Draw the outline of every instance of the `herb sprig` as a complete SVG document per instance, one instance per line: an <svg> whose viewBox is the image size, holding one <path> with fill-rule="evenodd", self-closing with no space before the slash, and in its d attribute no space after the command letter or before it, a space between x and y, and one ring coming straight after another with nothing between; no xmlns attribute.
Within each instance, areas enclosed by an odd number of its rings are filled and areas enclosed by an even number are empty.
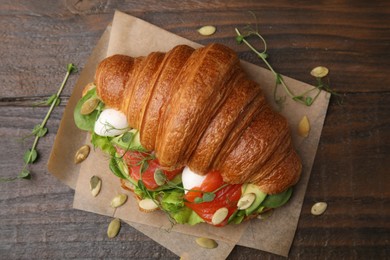
<svg viewBox="0 0 390 260"><path fill-rule="evenodd" d="M275 71L267 59L268 58L267 49L267 44L263 36L260 34L256 23L256 29L254 29L250 26L245 26L245 32L241 33L238 28L235 28L236 35L236 40L239 44L243 43L247 45L266 65L270 71L274 74L275 78L274 97L275 102L280 105L284 102L286 97L277 97L277 88L281 85L284 89L287 95L292 99L297 102L310 107L317 98L322 90L325 90L339 97L341 96L330 88L329 84L322 81L322 77L316 77L316 86L304 92L297 95L289 88L284 79L282 75ZM248 38L253 36L260 39L263 45L263 50L261 51L257 50L248 40ZM313 91L318 91L314 94L312 94ZM252 15L256 18L253 12Z"/></svg>
<svg viewBox="0 0 390 260"><path fill-rule="evenodd" d="M210 202L214 200L218 191L229 185L226 183L214 190L209 192L202 191L200 190L186 189L177 185L174 183L168 180L168 179L161 169L156 169L154 173L154 179L156 183L161 185L166 184L170 187L173 188L179 189L184 191L193 192L198 192L202 194L202 196L201 197L197 197L194 199L194 203Z"/></svg>
<svg viewBox="0 0 390 260"><path fill-rule="evenodd" d="M77 71L77 67L71 63L67 65L67 71L62 83L57 93L51 96L46 100L38 104L43 105L51 105L43 121L39 124L35 125L30 135L26 137L35 136L35 138L31 148L26 151L23 156L24 166L20 173L16 177L6 178L0 178L0 182L13 181L19 179L31 179L31 173L28 169L28 165L34 163L37 159L39 154L36 148L38 143L39 139L47 134L48 130L46 124L55 106L57 106L60 102L60 95L71 73Z"/></svg>

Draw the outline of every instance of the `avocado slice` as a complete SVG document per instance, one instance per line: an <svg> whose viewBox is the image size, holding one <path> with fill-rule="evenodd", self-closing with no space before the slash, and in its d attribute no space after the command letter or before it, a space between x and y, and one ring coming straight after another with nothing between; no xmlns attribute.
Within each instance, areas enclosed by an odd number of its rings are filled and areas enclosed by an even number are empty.
<svg viewBox="0 0 390 260"><path fill-rule="evenodd" d="M250 207L246 209L245 210L246 217L247 216L251 214L257 209L264 200L266 198L267 194L263 192L259 189L257 185L251 184L246 184L244 188L243 186L244 193L243 191L243 195L250 193L254 193L256 197L254 201Z"/></svg>
<svg viewBox="0 0 390 260"><path fill-rule="evenodd" d="M147 152L147 150L141 145L140 138L140 134L138 130L134 129L131 130L123 134L112 139L112 144L118 146L123 149L143 152Z"/></svg>

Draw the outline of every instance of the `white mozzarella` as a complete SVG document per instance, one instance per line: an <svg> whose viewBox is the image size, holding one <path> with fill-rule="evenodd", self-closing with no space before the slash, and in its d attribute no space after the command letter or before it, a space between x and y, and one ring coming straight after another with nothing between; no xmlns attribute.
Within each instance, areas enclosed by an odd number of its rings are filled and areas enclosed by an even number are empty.
<svg viewBox="0 0 390 260"><path fill-rule="evenodd" d="M206 177L206 175L204 176L199 175L192 171L191 171L189 167L185 167L182 173L182 181L184 189L186 189L185 192L186 194L188 189L189 190L190 190L195 187L200 187Z"/></svg>
<svg viewBox="0 0 390 260"><path fill-rule="evenodd" d="M110 136L110 137L119 135L128 131L129 129L128 123L125 115L119 111L114 109L109 108L102 111L102 112L99 116L98 120L95 123L94 128L94 132L99 135L102 136Z"/></svg>

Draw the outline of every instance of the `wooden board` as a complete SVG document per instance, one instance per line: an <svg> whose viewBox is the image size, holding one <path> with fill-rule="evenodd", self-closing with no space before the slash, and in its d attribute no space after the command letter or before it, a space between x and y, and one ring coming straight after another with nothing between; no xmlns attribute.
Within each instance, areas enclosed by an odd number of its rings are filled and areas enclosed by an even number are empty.
<svg viewBox="0 0 390 260"><path fill-rule="evenodd" d="M331 85L338 91L346 93L342 106L332 97L295 239L289 257L306 259L321 258L335 259L344 258L381 259L389 256L390 212L390 115L390 78L386 76L390 68L390 25L388 21L390 6L386 1L369 2L363 1L303 5L293 4L289 1L256 3L249 1L231 1L217 2L201 1L175 2L143 1L138 3L103 1L3 1L0 5L0 135L3 141L0 150L0 177L15 176L22 168L23 153L33 142L28 138L24 143L17 141L43 119L48 108L33 107L33 103L56 92L66 70L66 64L72 62L82 68L92 49L117 9L139 17L177 34L203 44L214 41L222 42L238 51L242 59L264 66L245 46L236 45L234 38L234 26L242 27L253 20L247 11L254 11L258 18L261 32L267 40L271 63L278 72L308 83L314 83L309 73L313 66L326 65L331 71ZM105 234L109 218L72 209L73 191L58 181L47 171L46 164L63 110L77 76L74 75L65 89L62 105L55 110L48 124L49 134L39 142L38 149L41 155L38 162L31 167L34 174L32 180L0 184L0 256L7 258L100 258L144 258L177 259L175 255L127 225L123 226L119 236L109 240ZM279 257L263 252L237 246L228 258L233 259L278 259ZM329 206L324 216L316 217L310 214L310 208L315 201L326 201ZM207 38L197 34L196 29L205 23L217 26L217 34Z"/></svg>

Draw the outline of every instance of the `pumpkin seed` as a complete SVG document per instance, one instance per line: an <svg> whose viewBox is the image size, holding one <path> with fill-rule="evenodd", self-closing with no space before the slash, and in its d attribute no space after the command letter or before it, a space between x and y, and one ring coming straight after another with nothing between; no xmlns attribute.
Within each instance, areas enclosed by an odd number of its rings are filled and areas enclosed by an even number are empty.
<svg viewBox="0 0 390 260"><path fill-rule="evenodd" d="M121 225L121 223L119 218L114 218L109 224L107 231L107 236L110 238L114 238L119 232Z"/></svg>
<svg viewBox="0 0 390 260"><path fill-rule="evenodd" d="M96 85L92 82L91 82L87 84L82 91L82 97L84 97L87 93L89 91L96 87Z"/></svg>
<svg viewBox="0 0 390 260"><path fill-rule="evenodd" d="M311 213L314 215L320 215L324 213L327 208L327 203L325 202L318 202L314 204L311 209Z"/></svg>
<svg viewBox="0 0 390 260"><path fill-rule="evenodd" d="M275 210L271 209L266 211L265 211L261 213L257 216L257 219L263 220L267 219L272 216L272 215L274 211Z"/></svg>
<svg viewBox="0 0 390 260"><path fill-rule="evenodd" d="M111 207L116 208L122 206L127 200L127 195L125 194L120 194L116 195L112 200L111 203Z"/></svg>
<svg viewBox="0 0 390 260"><path fill-rule="evenodd" d="M85 160L88 156L90 151L90 147L88 145L84 145L78 149L75 155L74 159L74 163L76 164L80 163Z"/></svg>
<svg viewBox="0 0 390 260"><path fill-rule="evenodd" d="M127 180L121 179L122 188L127 189L131 191L134 191L136 187L135 186L134 184Z"/></svg>
<svg viewBox="0 0 390 260"><path fill-rule="evenodd" d="M84 102L80 109L80 114L83 115L88 115L92 113L95 110L99 103L99 99L95 97L93 97Z"/></svg>
<svg viewBox="0 0 390 260"><path fill-rule="evenodd" d="M215 240L207 238L200 237L196 239L196 243L201 247L209 249L213 249L217 247L218 245L218 244Z"/></svg>
<svg viewBox="0 0 390 260"><path fill-rule="evenodd" d="M158 207L158 206L155 202L155 201L149 198L146 198L139 201L139 206L143 211L148 212L156 210Z"/></svg>
<svg viewBox="0 0 390 260"><path fill-rule="evenodd" d="M160 169L156 169L154 173L154 179L157 185L161 186L165 184L167 180L167 178L163 171Z"/></svg>
<svg viewBox="0 0 390 260"><path fill-rule="evenodd" d="M300 120L298 127L298 131L299 135L303 137L307 137L309 135L310 129L310 124L306 115Z"/></svg>
<svg viewBox="0 0 390 260"><path fill-rule="evenodd" d="M205 36L209 36L215 33L216 32L216 28L215 26L207 25L208 26L204 26L198 29L198 31L201 35Z"/></svg>
<svg viewBox="0 0 390 260"><path fill-rule="evenodd" d="M329 69L323 66L320 66L313 68L310 73L313 76L317 78L322 78L328 75L329 71Z"/></svg>
<svg viewBox="0 0 390 260"><path fill-rule="evenodd" d="M90 189L93 196L95 197L99 194L101 187L102 182L100 178L96 176L92 176L90 180Z"/></svg>
<svg viewBox="0 0 390 260"><path fill-rule="evenodd" d="M253 193L248 193L246 194L240 198L237 204L237 206L239 210L243 210L249 208L253 203L256 197L257 196Z"/></svg>
<svg viewBox="0 0 390 260"><path fill-rule="evenodd" d="M214 214L212 218L212 223L215 225L217 225L223 222L227 216L228 214L228 209L224 207L225 208L221 208L217 210Z"/></svg>

